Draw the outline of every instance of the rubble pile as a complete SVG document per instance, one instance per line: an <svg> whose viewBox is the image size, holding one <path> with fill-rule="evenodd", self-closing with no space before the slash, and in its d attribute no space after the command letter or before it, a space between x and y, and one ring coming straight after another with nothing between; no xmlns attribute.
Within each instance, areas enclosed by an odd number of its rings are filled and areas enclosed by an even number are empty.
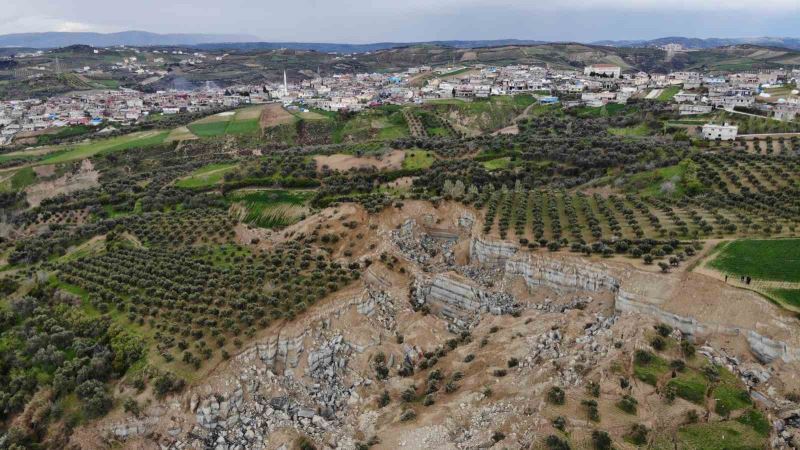
<svg viewBox="0 0 800 450"><path fill-rule="evenodd" d="M438 237L420 230L413 219L407 219L399 229L391 231L391 238L393 243L404 257L411 261L421 264L431 271L428 265L438 263L443 267L451 267L455 265L455 258L454 247L457 240L455 236L448 233L439 233Z"/></svg>
<svg viewBox="0 0 800 450"><path fill-rule="evenodd" d="M544 302L535 304L530 307L533 309L553 313L564 313L569 310L578 309L582 310L588 305L593 302L593 298L589 296L585 297L577 296L571 299L568 303L564 304L555 303L551 298L545 298Z"/></svg>

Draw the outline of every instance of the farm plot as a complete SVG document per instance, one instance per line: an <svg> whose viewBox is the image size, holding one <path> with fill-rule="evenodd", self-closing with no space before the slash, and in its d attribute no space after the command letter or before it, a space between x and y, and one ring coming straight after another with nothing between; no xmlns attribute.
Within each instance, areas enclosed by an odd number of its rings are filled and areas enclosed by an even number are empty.
<svg viewBox="0 0 800 450"><path fill-rule="evenodd" d="M222 182L225 174L234 170L239 165L236 163L216 163L201 168L195 171L186 177L176 181L175 185L184 188L201 188L215 185Z"/></svg>
<svg viewBox="0 0 800 450"><path fill-rule="evenodd" d="M257 134L260 130L260 124L262 111L266 108L263 104L234 111L228 111L207 117L194 122L188 125L188 129L195 135L199 137L211 137L224 135L247 134Z"/></svg>
<svg viewBox="0 0 800 450"><path fill-rule="evenodd" d="M165 141L170 132L161 130L152 130L148 131L138 132L108 139L99 140L66 148L62 151L56 151L40 161L36 164L57 164L91 157L97 155L106 154L133 148L148 147L161 144Z"/></svg>
<svg viewBox="0 0 800 450"><path fill-rule="evenodd" d="M280 228L293 224L307 215L311 211L306 205L313 195L313 191L295 190L282 190L266 189L262 190L252 189L233 191L226 196L232 204L231 210L241 221L257 227L268 228Z"/></svg>
<svg viewBox="0 0 800 450"><path fill-rule="evenodd" d="M800 282L800 239L789 239L767 240L746 239L734 241L724 245L714 259L709 262L712 267L722 272L737 276L749 276L755 279L761 280L780 281L796 283Z"/></svg>

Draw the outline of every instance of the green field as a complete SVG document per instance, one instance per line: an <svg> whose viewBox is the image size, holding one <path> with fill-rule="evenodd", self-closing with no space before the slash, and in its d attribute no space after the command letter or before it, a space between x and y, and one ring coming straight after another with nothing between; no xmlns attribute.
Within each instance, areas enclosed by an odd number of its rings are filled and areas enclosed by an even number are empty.
<svg viewBox="0 0 800 450"><path fill-rule="evenodd" d="M423 150L409 150L405 152L405 157L402 164L403 169L415 170L416 169L427 169L435 162L431 152Z"/></svg>
<svg viewBox="0 0 800 450"><path fill-rule="evenodd" d="M256 106L237 110L235 114L221 115L219 114L201 119L188 125L188 129L194 134L199 137L212 137L226 135L255 134L260 131L260 123L258 115L262 107Z"/></svg>
<svg viewBox="0 0 800 450"><path fill-rule="evenodd" d="M650 134L650 129L644 122L634 127L618 128L609 128L608 131L610 133L619 136L644 136Z"/></svg>
<svg viewBox="0 0 800 450"><path fill-rule="evenodd" d="M281 228L295 223L307 214L308 210L304 205L315 194L311 191L291 190L278 190L269 189L265 190L243 190L230 193L227 197L231 202L241 206L241 219L248 224L264 228Z"/></svg>
<svg viewBox="0 0 800 450"><path fill-rule="evenodd" d="M668 102L681 90L681 86L670 86L662 90L662 91L656 99L663 102Z"/></svg>
<svg viewBox="0 0 800 450"><path fill-rule="evenodd" d="M511 163L511 157L503 157L501 158L494 159L484 162L483 164L486 169L490 171L508 168Z"/></svg>
<svg viewBox="0 0 800 450"><path fill-rule="evenodd" d="M707 381L704 375L694 370L688 370L684 373L670 380L667 386L675 386L677 396L684 399L697 404L702 404L705 398L707 386Z"/></svg>
<svg viewBox="0 0 800 450"><path fill-rule="evenodd" d="M669 371L669 366L664 359L654 355L649 363L643 364L636 362L634 366L634 375L640 380L651 385L656 386L660 377Z"/></svg>
<svg viewBox="0 0 800 450"><path fill-rule="evenodd" d="M800 308L800 289L774 289L769 292L782 302L788 305L795 307Z"/></svg>
<svg viewBox="0 0 800 450"><path fill-rule="evenodd" d="M18 191L22 189L35 183L36 181L36 175L31 167L27 167L19 170L11 177L10 182L10 186L12 191Z"/></svg>
<svg viewBox="0 0 800 450"><path fill-rule="evenodd" d="M237 163L217 163L206 166L195 171L188 176L175 182L176 186L184 188L198 188L211 186L220 183L223 179L224 175L239 166Z"/></svg>
<svg viewBox="0 0 800 450"><path fill-rule="evenodd" d="M749 276L755 279L777 281L800 282L800 239L768 240L745 239L731 242L723 246L714 259L709 262L710 266L727 274L739 276ZM796 296L792 297L796 300Z"/></svg>
<svg viewBox="0 0 800 450"><path fill-rule="evenodd" d="M766 438L762 436L751 427L735 421L726 421L724 422L696 424L687 426L681 429L679 433L679 440L682 445L680 448L703 450L758 450L765 448Z"/></svg>
<svg viewBox="0 0 800 450"><path fill-rule="evenodd" d="M228 121L215 121L217 122L194 123L187 126L192 133L199 137L210 137L219 136L225 134L227 128L229 123Z"/></svg>
<svg viewBox="0 0 800 450"><path fill-rule="evenodd" d="M89 143L76 146L63 151L54 152L49 156L38 162L38 164L55 164L87 158L100 154L105 154L140 147L147 147L163 143L170 131L153 131L139 132L112 138L95 141Z"/></svg>

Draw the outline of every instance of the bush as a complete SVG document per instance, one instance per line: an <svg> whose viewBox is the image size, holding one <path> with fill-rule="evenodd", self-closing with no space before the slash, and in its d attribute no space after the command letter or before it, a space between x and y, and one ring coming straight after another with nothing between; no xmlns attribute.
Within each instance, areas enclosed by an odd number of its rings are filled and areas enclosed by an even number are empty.
<svg viewBox="0 0 800 450"><path fill-rule="evenodd" d="M681 343L681 350L683 354L687 359L693 357L696 351L694 345L690 342L686 340L682 340Z"/></svg>
<svg viewBox="0 0 800 450"><path fill-rule="evenodd" d="M608 433L604 431L594 430L592 433L592 442L594 449L599 450L610 450L612 447L612 441Z"/></svg>
<svg viewBox="0 0 800 450"><path fill-rule="evenodd" d="M564 431L566 427L566 419L562 416L557 416L553 421L553 427L561 431Z"/></svg>
<svg viewBox="0 0 800 450"><path fill-rule="evenodd" d="M511 357L507 362L508 367L510 368L517 367L519 363L519 360L516 358Z"/></svg>
<svg viewBox="0 0 800 450"><path fill-rule="evenodd" d="M549 450L570 450L571 448L567 441L555 435L550 435L546 438L545 443Z"/></svg>
<svg viewBox="0 0 800 450"><path fill-rule="evenodd" d="M647 443L647 439L649 431L645 425L641 424L634 424L631 429L627 436L630 441L634 444L639 445L643 445Z"/></svg>
<svg viewBox="0 0 800 450"><path fill-rule="evenodd" d="M548 392L546 398L549 403L557 405L561 405L565 404L565 391L561 388L557 386L552 386Z"/></svg>
<svg viewBox="0 0 800 450"><path fill-rule="evenodd" d="M495 431L492 436L492 440L496 443L501 441L505 439L505 434L499 431Z"/></svg>
<svg viewBox="0 0 800 450"><path fill-rule="evenodd" d="M316 450L317 447L305 436L301 436L296 439L295 443L295 447L299 450Z"/></svg>
<svg viewBox="0 0 800 450"><path fill-rule="evenodd" d="M400 416L400 420L405 422L406 421L410 421L416 418L416 414L414 410L409 409L404 411L403 411Z"/></svg>
<svg viewBox="0 0 800 450"><path fill-rule="evenodd" d="M389 395L388 391L384 390L378 400L378 405L381 409L382 408L386 406L390 403L391 399Z"/></svg>
<svg viewBox="0 0 800 450"><path fill-rule="evenodd" d="M77 386L76 393L80 399L84 401L85 410L90 417L99 417L107 413L112 408L112 398L106 391L104 384L97 380L88 380Z"/></svg>
<svg viewBox="0 0 800 450"><path fill-rule="evenodd" d="M598 422L600 421L600 418L597 401L593 400L583 400L581 403L586 409L588 417L591 421Z"/></svg>
<svg viewBox="0 0 800 450"><path fill-rule="evenodd" d="M664 338L660 336L655 336L651 341L651 346L658 351L663 351L666 347L666 342Z"/></svg>
<svg viewBox="0 0 800 450"><path fill-rule="evenodd" d="M653 359L653 354L647 351L643 350L636 350L635 355L635 364L645 365L649 364Z"/></svg>
<svg viewBox="0 0 800 450"><path fill-rule="evenodd" d="M587 393L591 396L597 398L600 396L600 385L596 382L591 381L586 385Z"/></svg>
<svg viewBox="0 0 800 450"><path fill-rule="evenodd" d="M154 382L154 391L157 397L162 398L168 394L178 392L182 390L185 384L184 380L177 378L174 374L167 372L156 378Z"/></svg>
<svg viewBox="0 0 800 450"><path fill-rule="evenodd" d="M636 414L637 410L638 402L636 399L629 395L624 395L622 399L617 403L618 408L625 412L629 414Z"/></svg>
<svg viewBox="0 0 800 450"><path fill-rule="evenodd" d="M663 337L667 337L672 333L673 329L668 325L662 323L657 325L656 324L655 328L658 334Z"/></svg>

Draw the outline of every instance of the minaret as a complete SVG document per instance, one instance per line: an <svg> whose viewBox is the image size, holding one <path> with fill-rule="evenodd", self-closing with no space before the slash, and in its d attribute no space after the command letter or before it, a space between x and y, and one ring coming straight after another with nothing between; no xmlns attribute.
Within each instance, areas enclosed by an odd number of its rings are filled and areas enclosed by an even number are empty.
<svg viewBox="0 0 800 450"><path fill-rule="evenodd" d="M284 95L287 96L289 95L288 88L287 77L286 70L284 70Z"/></svg>

